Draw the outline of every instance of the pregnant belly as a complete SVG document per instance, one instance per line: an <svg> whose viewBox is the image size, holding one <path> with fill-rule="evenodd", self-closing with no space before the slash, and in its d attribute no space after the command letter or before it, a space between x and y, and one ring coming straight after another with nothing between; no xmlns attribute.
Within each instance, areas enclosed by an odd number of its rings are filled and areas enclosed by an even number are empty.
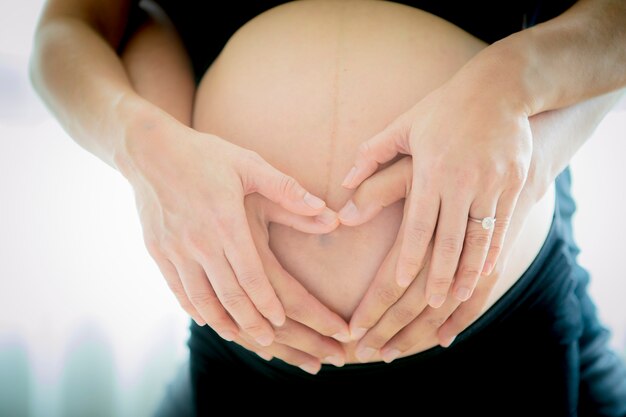
<svg viewBox="0 0 626 417"><path fill-rule="evenodd" d="M444 82L485 45L480 41L441 19L409 7L387 2L363 0L343 1L314 0L289 3L266 12L247 23L230 40L204 77L197 92L193 122L196 129L212 133L241 146L256 151L275 167L295 178L310 191L325 199L330 208L338 211L353 194L339 185L354 159L358 145L382 129L396 117ZM385 209L372 221L357 227L341 226L330 234L319 236L305 234L280 225L270 225L270 246L285 268L325 304L347 319L351 316L396 237L402 214L402 201ZM545 238L552 212L552 200L548 196L544 203L536 206L518 239L518 244L494 297L501 295L521 274L533 259Z"/></svg>

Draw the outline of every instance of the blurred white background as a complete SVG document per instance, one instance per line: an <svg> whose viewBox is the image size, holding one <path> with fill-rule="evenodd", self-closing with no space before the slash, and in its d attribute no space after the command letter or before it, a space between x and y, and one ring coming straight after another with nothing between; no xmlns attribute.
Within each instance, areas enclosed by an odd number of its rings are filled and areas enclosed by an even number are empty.
<svg viewBox="0 0 626 417"><path fill-rule="evenodd" d="M77 146L52 119L32 91L27 76L27 61L31 50L32 34L43 0L0 1L0 416L60 416L79 415L102 416L149 416L176 368L187 360L186 341L188 323L143 246L131 189L122 176ZM592 292L599 306L602 319L613 329L612 345L626 358L626 274L621 263L626 249L626 160L626 106L622 103L605 120L574 161L574 190L579 206L575 227L577 239L583 251L579 261L593 274Z"/></svg>

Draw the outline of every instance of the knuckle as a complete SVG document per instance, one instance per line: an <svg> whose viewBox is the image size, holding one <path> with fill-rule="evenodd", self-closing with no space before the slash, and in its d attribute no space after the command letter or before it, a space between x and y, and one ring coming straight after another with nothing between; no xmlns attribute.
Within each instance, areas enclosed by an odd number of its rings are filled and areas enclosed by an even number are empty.
<svg viewBox="0 0 626 417"><path fill-rule="evenodd" d="M399 259L399 264L404 266L409 273L413 276L417 275L418 272L421 266L421 262L414 255L408 255L404 254Z"/></svg>
<svg viewBox="0 0 626 417"><path fill-rule="evenodd" d="M167 284L169 288L172 293L181 304L185 303L189 305L189 299L188 301L187 295L182 285L179 281L172 282L171 280L167 280Z"/></svg>
<svg viewBox="0 0 626 417"><path fill-rule="evenodd" d="M446 317L440 316L435 316L433 317L428 317L426 321L427 325L433 328L437 329L442 326L445 321L446 321Z"/></svg>
<svg viewBox="0 0 626 417"><path fill-rule="evenodd" d="M456 235L445 235L437 239L435 243L435 250L447 261L456 260L454 259L458 257L461 250L463 240L460 236Z"/></svg>
<svg viewBox="0 0 626 417"><path fill-rule="evenodd" d="M386 335L378 329L369 332L367 336L367 345L374 348L379 348L385 345L389 340L389 336Z"/></svg>
<svg viewBox="0 0 626 417"><path fill-rule="evenodd" d="M439 294L441 293L445 294L446 291L450 285L452 281L452 277L438 276L431 278L429 282L431 287L435 293Z"/></svg>
<svg viewBox="0 0 626 417"><path fill-rule="evenodd" d="M307 303L301 302L297 302L298 300L290 301L292 300L284 300L283 303L286 315L302 323L306 321L311 317L311 313Z"/></svg>
<svg viewBox="0 0 626 417"><path fill-rule="evenodd" d="M417 316L417 312L414 307L406 305L396 305L391 308L390 311L391 316L394 322L404 325L410 322Z"/></svg>
<svg viewBox="0 0 626 417"><path fill-rule="evenodd" d="M482 227L478 228L472 227L468 229L465 238L465 244L468 248L473 249L483 249L489 247L490 241L491 240L489 231L485 230Z"/></svg>
<svg viewBox="0 0 626 417"><path fill-rule="evenodd" d="M184 239L186 245L197 253L209 253L209 245L206 236L200 234L196 232L187 232Z"/></svg>
<svg viewBox="0 0 626 417"><path fill-rule="evenodd" d="M246 150L245 156L245 160L249 163L254 164L261 165L265 162L263 158L255 151L251 150Z"/></svg>
<svg viewBox="0 0 626 417"><path fill-rule="evenodd" d="M265 323L261 320L255 320L250 322L244 323L241 324L241 328L247 333L251 335L257 335L262 333L266 328L266 327Z"/></svg>
<svg viewBox="0 0 626 417"><path fill-rule="evenodd" d="M398 288L385 285L377 288L374 293L377 300L382 304L386 306L392 305L399 299L402 294L401 290Z"/></svg>
<svg viewBox="0 0 626 417"><path fill-rule="evenodd" d="M163 257L161 246L157 240L152 238L144 238L144 243L147 250L150 256L154 259L159 259Z"/></svg>
<svg viewBox="0 0 626 417"><path fill-rule="evenodd" d="M463 278L473 278L479 275L481 272L478 267L474 264L463 264L459 269L459 276Z"/></svg>
<svg viewBox="0 0 626 417"><path fill-rule="evenodd" d="M458 169L457 174L456 182L458 186L462 189L479 183L484 176L481 169L474 169L474 167L463 167Z"/></svg>
<svg viewBox="0 0 626 417"><path fill-rule="evenodd" d="M272 306L274 298L267 290L267 282L261 274L253 272L246 272L239 276L238 278L246 293L254 299L256 304L260 310L269 310Z"/></svg>
<svg viewBox="0 0 626 417"><path fill-rule="evenodd" d="M218 231L224 234L230 234L230 231L233 229L236 222L235 216L232 213L220 212L213 217Z"/></svg>
<svg viewBox="0 0 626 417"><path fill-rule="evenodd" d="M499 241L501 240L495 239L493 241L492 239L491 245L489 249L491 253L500 253L501 249L502 251L503 243Z"/></svg>
<svg viewBox="0 0 626 417"><path fill-rule="evenodd" d="M197 307L203 307L213 302L214 298L212 294L208 292L197 292L189 294L189 299L192 304L193 305Z"/></svg>
<svg viewBox="0 0 626 417"><path fill-rule="evenodd" d="M220 318L208 317L207 323L217 332L220 334L226 331L232 331L233 323L229 320L225 318Z"/></svg>
<svg viewBox="0 0 626 417"><path fill-rule="evenodd" d="M243 292L239 291L226 291L222 296L222 302L225 307L230 311L238 309L245 306L247 301L247 296Z"/></svg>
<svg viewBox="0 0 626 417"><path fill-rule="evenodd" d="M510 182L515 188L520 187L523 185L526 179L528 171L527 167L524 164L517 160L512 160L514 161L510 161L506 167L506 174Z"/></svg>
<svg viewBox="0 0 626 417"><path fill-rule="evenodd" d="M418 222L411 227L407 229L405 238L408 244L414 247L422 247L427 245L430 241L431 237L430 228L424 223Z"/></svg>
<svg viewBox="0 0 626 417"><path fill-rule="evenodd" d="M172 255L180 257L182 253L178 239L173 236L173 235L169 234L163 238L160 243L161 247L165 253L171 256Z"/></svg>
<svg viewBox="0 0 626 417"><path fill-rule="evenodd" d="M243 181L244 187L246 193L253 193L258 191L258 185L257 181L259 173L266 167L266 163L262 157L257 152L249 150L245 150L242 158L239 157L241 177Z"/></svg>
<svg viewBox="0 0 626 417"><path fill-rule="evenodd" d="M291 195L297 189L298 185L297 181L292 177L290 176L285 175L283 176L282 176L279 182L279 190L282 195Z"/></svg>
<svg viewBox="0 0 626 417"><path fill-rule="evenodd" d="M287 323L286 325L279 327L274 328L274 341L280 343L287 344L293 336L293 331Z"/></svg>

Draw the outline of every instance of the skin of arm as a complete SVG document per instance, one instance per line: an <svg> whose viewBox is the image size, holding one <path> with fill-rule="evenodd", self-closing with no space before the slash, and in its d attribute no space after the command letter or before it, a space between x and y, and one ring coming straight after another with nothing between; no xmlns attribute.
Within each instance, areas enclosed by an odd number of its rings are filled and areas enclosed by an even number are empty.
<svg viewBox="0 0 626 417"><path fill-rule="evenodd" d="M281 326L286 320L284 308L266 276L249 229L244 202L245 195L256 192L275 202L292 214L317 219L326 229L337 226L336 214L325 207L325 203L305 190L293 179L277 171L255 153L236 146L216 136L195 131L162 109L137 94L116 51L126 26L131 2L123 0L115 2L100 0L51 0L46 4L35 35L35 45L31 59L31 76L34 86L53 113L76 142L111 166L119 170L133 186L148 251L159 267L172 291L185 311L201 325L207 323L225 338L231 340L238 336L240 328L261 346L269 346L275 337L271 324ZM348 326L335 316L320 331L346 338ZM180 194L187 196L182 205Z"/></svg>
<svg viewBox="0 0 626 417"><path fill-rule="evenodd" d="M579 0L575 5L558 17L507 37L493 44L477 55L466 68L482 81L490 80L491 91L507 94L507 102L522 105L529 116L571 105L626 86L626 71L618 69L626 68L626 3L620 0Z"/></svg>

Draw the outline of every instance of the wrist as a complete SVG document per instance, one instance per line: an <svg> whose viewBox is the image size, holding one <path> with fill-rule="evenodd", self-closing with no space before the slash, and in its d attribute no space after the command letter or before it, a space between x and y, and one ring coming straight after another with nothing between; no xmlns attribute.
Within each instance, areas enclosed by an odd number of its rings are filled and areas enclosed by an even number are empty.
<svg viewBox="0 0 626 417"><path fill-rule="evenodd" d="M542 77L538 70L537 56L532 49L532 43L526 39L514 34L491 45L480 52L465 65L457 74L462 80L461 88L465 86L475 86L478 95L489 100L493 103L497 103L498 107L519 114L530 116L537 113L540 106L540 98L537 93L537 86L542 84Z"/></svg>
<svg viewBox="0 0 626 417"><path fill-rule="evenodd" d="M115 109L116 116L121 125L120 140L114 150L113 159L115 166L122 175L131 182L140 172L145 170L152 156L159 153L159 149L163 148L162 141L168 137L174 137L169 132L174 130L178 122L162 110L137 95L129 94L120 99Z"/></svg>

